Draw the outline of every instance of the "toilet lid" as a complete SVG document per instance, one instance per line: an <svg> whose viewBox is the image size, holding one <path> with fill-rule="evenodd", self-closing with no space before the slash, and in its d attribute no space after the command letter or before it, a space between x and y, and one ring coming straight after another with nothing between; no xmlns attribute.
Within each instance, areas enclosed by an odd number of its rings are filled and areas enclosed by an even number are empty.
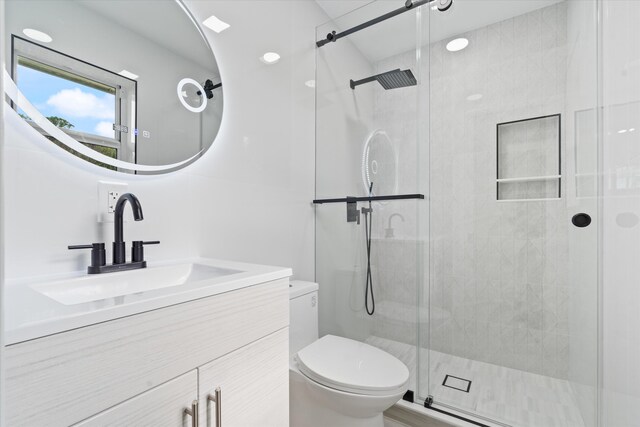
<svg viewBox="0 0 640 427"><path fill-rule="evenodd" d="M348 392L369 395L387 395L402 392L406 389L409 377L409 372L406 366L399 360L390 354L370 345L346 338L330 335L326 335L299 351L296 357L300 371L309 378L328 387Z"/></svg>

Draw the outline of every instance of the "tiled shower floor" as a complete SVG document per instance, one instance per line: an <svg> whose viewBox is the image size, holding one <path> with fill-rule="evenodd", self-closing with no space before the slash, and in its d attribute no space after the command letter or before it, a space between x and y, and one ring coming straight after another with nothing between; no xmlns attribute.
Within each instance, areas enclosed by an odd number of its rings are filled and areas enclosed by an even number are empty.
<svg viewBox="0 0 640 427"><path fill-rule="evenodd" d="M429 394L433 395L436 403L443 404L493 420L516 427L585 427L577 406L573 391L568 381L558 379L433 351L423 350L421 354L421 370L423 379L429 369L430 381ZM411 345L372 336L365 341L392 354L404 362L410 370L410 390L416 390L416 347ZM468 392L458 390L443 386L446 374L472 381ZM458 380L452 384L458 386L463 383ZM428 365L427 356L431 359Z"/></svg>

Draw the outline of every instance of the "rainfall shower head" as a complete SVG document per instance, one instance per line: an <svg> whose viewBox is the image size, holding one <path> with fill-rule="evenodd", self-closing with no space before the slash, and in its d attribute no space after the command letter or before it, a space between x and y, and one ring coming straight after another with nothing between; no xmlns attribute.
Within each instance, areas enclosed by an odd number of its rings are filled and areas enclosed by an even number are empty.
<svg viewBox="0 0 640 427"><path fill-rule="evenodd" d="M413 86L417 84L417 81L410 69L404 70L397 69L356 81L350 79L350 85L351 89L355 89L356 86L374 81L378 81L382 87L386 90L400 88L409 86Z"/></svg>

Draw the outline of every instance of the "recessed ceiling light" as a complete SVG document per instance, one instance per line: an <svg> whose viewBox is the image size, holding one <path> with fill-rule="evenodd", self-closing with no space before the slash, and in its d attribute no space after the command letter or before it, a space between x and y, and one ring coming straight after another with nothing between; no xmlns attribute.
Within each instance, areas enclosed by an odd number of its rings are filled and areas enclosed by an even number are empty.
<svg viewBox="0 0 640 427"><path fill-rule="evenodd" d="M211 16L204 21L203 20L203 25L204 25L217 33L219 33L225 30L231 26L227 23L221 20L217 17L215 15L211 15Z"/></svg>
<svg viewBox="0 0 640 427"><path fill-rule="evenodd" d="M41 42L48 43L52 41L52 37L49 35L43 32L33 29L29 28L25 28L24 30L23 28L23 34L32 39Z"/></svg>
<svg viewBox="0 0 640 427"><path fill-rule="evenodd" d="M631 128L630 127L629 132L634 132L635 130L635 128Z"/></svg>
<svg viewBox="0 0 640 427"><path fill-rule="evenodd" d="M139 76L131 72L124 69L123 70L118 73L118 74L130 79L135 80L139 77Z"/></svg>
<svg viewBox="0 0 640 427"><path fill-rule="evenodd" d="M476 93L478 94L473 94L467 97L466 99L469 101L475 101L480 100L483 96L482 94Z"/></svg>
<svg viewBox="0 0 640 427"><path fill-rule="evenodd" d="M315 88L316 84L315 80L309 80L305 82L305 85L310 88Z"/></svg>
<svg viewBox="0 0 640 427"><path fill-rule="evenodd" d="M627 132L627 129L622 129L617 132L620 134L622 134Z"/></svg>
<svg viewBox="0 0 640 427"><path fill-rule="evenodd" d="M452 40L448 43L447 42L446 49L449 51L454 52L459 51L467 47L469 43L468 39L464 38L459 38Z"/></svg>
<svg viewBox="0 0 640 427"><path fill-rule="evenodd" d="M280 58L280 54L273 52L266 52L261 58L260 56L260 60L266 64L274 64L278 62Z"/></svg>

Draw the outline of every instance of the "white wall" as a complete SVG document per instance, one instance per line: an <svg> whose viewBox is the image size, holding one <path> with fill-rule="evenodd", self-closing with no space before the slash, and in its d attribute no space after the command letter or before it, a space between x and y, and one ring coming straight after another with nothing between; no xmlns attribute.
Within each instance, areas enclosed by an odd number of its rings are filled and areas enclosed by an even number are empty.
<svg viewBox="0 0 640 427"><path fill-rule="evenodd" d="M603 357L603 426L628 427L637 426L640 419L640 228L637 221L640 216L640 187L637 183L640 172L640 30L640 2L634 0L602 1L603 9L603 138L601 157L603 172L602 253Z"/></svg>
<svg viewBox="0 0 640 427"><path fill-rule="evenodd" d="M59 273L84 269L89 262L89 254L65 249L68 244L113 240L112 224L99 224L96 220L98 208L98 180L128 182L128 190L139 197L146 218L141 222L128 221L125 225L125 239L159 239L162 243L145 251L149 263L195 255L293 267L295 278L314 280L314 230L312 200L314 196L314 91L303 84L314 77L314 26L327 19L313 1L188 1L188 5L200 22L213 13L232 26L221 34L205 30L217 57L225 87L225 111L220 132L212 148L197 162L184 170L158 177L126 176L99 169L68 155L41 138L11 111L6 114L6 146L3 152L6 163L5 201L3 208L8 226L4 241L6 252L6 277L10 279ZM266 51L278 51L282 57L279 63L268 67L257 59Z"/></svg>
<svg viewBox="0 0 640 427"><path fill-rule="evenodd" d="M4 267L6 263L4 256L4 212L0 208L0 314L3 313L4 301ZM4 316L0 315L0 426L4 426L3 408L4 384L4 367L3 363L4 343ZM4 206L4 187L5 183L4 150L4 125L0 129L0 206ZM4 23L4 1L0 1L0 30ZM0 31L0 58L4 58L4 48L3 31ZM0 73L0 93L4 93L4 82L3 73ZM4 103L0 102L0 118L4 113Z"/></svg>

